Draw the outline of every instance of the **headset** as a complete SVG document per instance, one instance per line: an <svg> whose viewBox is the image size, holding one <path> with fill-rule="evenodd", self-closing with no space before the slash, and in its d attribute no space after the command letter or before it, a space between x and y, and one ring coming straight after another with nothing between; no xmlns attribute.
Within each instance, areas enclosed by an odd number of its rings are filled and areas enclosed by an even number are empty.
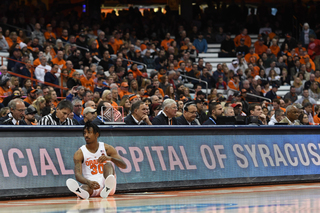
<svg viewBox="0 0 320 213"><path fill-rule="evenodd" d="M194 101L190 101L186 103L183 108L184 111L188 112L188 107L191 105L196 105Z"/></svg>

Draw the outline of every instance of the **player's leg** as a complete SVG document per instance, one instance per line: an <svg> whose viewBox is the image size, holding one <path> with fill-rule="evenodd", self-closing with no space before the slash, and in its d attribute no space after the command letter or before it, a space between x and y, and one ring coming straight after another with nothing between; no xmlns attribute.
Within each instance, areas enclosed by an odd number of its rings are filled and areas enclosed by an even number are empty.
<svg viewBox="0 0 320 213"><path fill-rule="evenodd" d="M80 197L80 198L87 199L92 195L93 191L89 186L85 185L83 185L80 187L77 181L71 178L69 178L66 182L68 189Z"/></svg>
<svg viewBox="0 0 320 213"><path fill-rule="evenodd" d="M108 197L109 195L113 195L115 193L116 185L115 173L113 165L109 162L104 165L104 177L106 178L103 190L101 191L100 196L104 198Z"/></svg>

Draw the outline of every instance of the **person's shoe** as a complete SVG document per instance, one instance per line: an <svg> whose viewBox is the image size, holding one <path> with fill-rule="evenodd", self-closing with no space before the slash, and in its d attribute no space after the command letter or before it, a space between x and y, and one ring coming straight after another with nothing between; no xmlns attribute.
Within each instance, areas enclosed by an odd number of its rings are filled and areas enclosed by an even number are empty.
<svg viewBox="0 0 320 213"><path fill-rule="evenodd" d="M103 198L107 198L109 194L115 186L116 184L116 180L114 176L112 175L110 175L106 178L105 183L103 190L100 192L100 196Z"/></svg>
<svg viewBox="0 0 320 213"><path fill-rule="evenodd" d="M66 184L69 190L74 193L79 197L83 199L88 199L90 195L89 194L88 192L84 190L79 186L78 182L73 179L69 178L66 182Z"/></svg>

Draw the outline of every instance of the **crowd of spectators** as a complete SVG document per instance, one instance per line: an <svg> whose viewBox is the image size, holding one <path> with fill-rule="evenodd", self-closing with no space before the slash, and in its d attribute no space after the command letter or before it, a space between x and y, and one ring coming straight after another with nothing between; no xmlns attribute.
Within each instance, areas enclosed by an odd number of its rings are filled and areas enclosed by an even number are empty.
<svg viewBox="0 0 320 213"><path fill-rule="evenodd" d="M253 45L247 31L253 31L250 24L250 16L244 15L245 7L237 10L239 15L247 18L239 35L232 40L229 33L223 33L231 26L219 27L215 32L212 19L219 11L208 13L213 8L209 6L198 19L195 15L191 28L182 20L176 22L173 18L177 16L166 6L166 13L145 10L143 15L136 8L120 11L118 17L114 12L102 17L102 22L88 23L84 16L79 17L74 13L70 13L67 19L56 18L46 21L44 13L39 19L31 15L29 22L25 22L23 14L28 12L22 11L18 20L9 13L11 6L1 19L0 38L0 51L8 51L10 56L7 66L1 66L1 85L0 90L1 124L22 125L30 124L37 125L75 125L90 121L99 125L122 120L127 124L150 125L201 125L224 124L258 124L293 123L305 124L302 117L300 122L296 121L301 114L306 113L308 117L308 124L317 123L319 110L314 113L309 106L316 103L319 97L320 69L320 42L316 38L316 31L311 30L306 22L302 31L301 41L297 42L290 33L285 34L286 38L280 49L278 42L283 32L269 27L268 20L264 22L257 42ZM228 64L218 64L216 70L201 58L196 60L198 53L207 53L207 43L221 42L221 56L237 56ZM294 81L290 91L283 99L276 94L279 85L290 85L292 79ZM248 95L250 93L273 100L273 110L261 98ZM226 97L219 93L217 89L233 89L233 93ZM207 99L202 91L206 86L205 81L211 91ZM16 29L6 24L11 21L21 28ZM123 18L131 18L133 24L126 23ZM231 4L227 11L236 10L235 5ZM204 17L210 18L206 24ZM37 7L31 9L40 12ZM302 99L296 99L301 93ZM277 102L281 109L276 109ZM189 91L194 90L194 96ZM148 74L147 70L154 70ZM265 11L260 7L260 12ZM273 18L278 20L279 16Z"/></svg>

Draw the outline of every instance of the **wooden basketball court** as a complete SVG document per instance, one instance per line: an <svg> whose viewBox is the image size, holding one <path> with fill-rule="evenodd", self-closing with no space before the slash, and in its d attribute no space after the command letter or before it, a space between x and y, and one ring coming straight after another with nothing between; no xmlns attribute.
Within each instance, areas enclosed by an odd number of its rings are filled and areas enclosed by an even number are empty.
<svg viewBox="0 0 320 213"><path fill-rule="evenodd" d="M88 200L80 200L75 196L69 197L34 199L5 201L0 201L0 212L25 212L63 213L90 212L94 213L107 212L189 212L206 212L240 213L282 212L320 212L320 184L316 183L310 183L306 184L297 184L275 185L244 187L220 188L173 191L117 194L106 199L98 198L91 198Z"/></svg>

